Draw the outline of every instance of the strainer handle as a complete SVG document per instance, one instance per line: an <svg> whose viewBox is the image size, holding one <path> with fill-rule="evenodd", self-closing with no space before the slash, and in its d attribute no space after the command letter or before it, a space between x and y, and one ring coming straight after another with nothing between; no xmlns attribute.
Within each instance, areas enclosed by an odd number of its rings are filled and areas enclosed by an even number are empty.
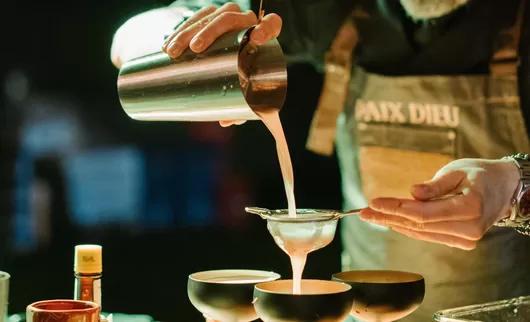
<svg viewBox="0 0 530 322"><path fill-rule="evenodd" d="M347 211L340 214L337 216L340 218L344 217L348 215L358 215L363 209L367 209L365 208L359 208L361 209L356 209Z"/></svg>

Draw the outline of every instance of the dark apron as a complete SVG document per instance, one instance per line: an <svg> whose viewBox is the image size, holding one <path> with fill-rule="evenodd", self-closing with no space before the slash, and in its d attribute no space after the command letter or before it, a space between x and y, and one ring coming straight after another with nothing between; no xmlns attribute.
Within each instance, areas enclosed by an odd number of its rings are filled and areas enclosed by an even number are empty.
<svg viewBox="0 0 530 322"><path fill-rule="evenodd" d="M439 169L451 161L460 158L479 158L494 159L520 152L530 152L528 138L520 106L515 64L504 65L506 51L501 50L495 55L491 65L492 75L468 76L387 77L369 73L358 67L353 67L344 112L333 112L329 98L327 104L321 101L319 108L337 116L336 147L341 169L345 210L367 206L366 201L376 197L393 197L410 198L410 185L431 179ZM348 216L342 220L342 236L344 248L342 259L343 270L386 269L409 271L422 274L426 281L426 294L422 307L402 321L429 321L436 310L497 300L530 294L530 239L506 228L495 228L488 232L474 251L465 251L442 245L420 241L404 236L384 227L361 221L358 217ZM317 110L308 144L309 149L329 155L330 120ZM326 88L341 88L331 84L333 71L327 67L325 88L322 99L326 100ZM334 95L336 101L341 95Z"/></svg>

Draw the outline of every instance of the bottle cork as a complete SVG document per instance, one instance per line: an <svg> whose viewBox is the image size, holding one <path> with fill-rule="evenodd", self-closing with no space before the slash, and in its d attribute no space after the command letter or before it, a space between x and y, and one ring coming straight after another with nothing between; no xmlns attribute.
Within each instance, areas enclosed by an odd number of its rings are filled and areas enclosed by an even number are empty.
<svg viewBox="0 0 530 322"><path fill-rule="evenodd" d="M98 245L78 245L75 247L74 270L75 274L95 274L102 273L102 246Z"/></svg>

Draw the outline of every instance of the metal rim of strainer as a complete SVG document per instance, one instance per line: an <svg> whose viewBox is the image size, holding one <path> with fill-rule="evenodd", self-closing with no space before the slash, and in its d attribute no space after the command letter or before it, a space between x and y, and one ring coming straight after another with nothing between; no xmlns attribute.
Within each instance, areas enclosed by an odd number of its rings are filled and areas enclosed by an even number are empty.
<svg viewBox="0 0 530 322"><path fill-rule="evenodd" d="M263 208L255 207L246 207L245 210L250 213L256 214L260 216L264 219L273 221L278 222L293 223L316 222L324 222L329 221L338 220L343 213L339 211L334 210L316 209L311 209L307 208L297 209L297 215L302 215L302 217L279 217L280 216L289 214L289 209L276 209L272 210ZM314 217L303 217L305 215L317 215Z"/></svg>

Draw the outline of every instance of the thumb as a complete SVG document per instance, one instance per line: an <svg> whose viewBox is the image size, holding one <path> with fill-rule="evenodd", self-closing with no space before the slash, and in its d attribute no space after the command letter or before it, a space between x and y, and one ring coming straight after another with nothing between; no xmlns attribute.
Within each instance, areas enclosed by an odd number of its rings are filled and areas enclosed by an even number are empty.
<svg viewBox="0 0 530 322"><path fill-rule="evenodd" d="M429 200L435 198L439 198L451 193L456 189L457 189L465 175L465 173L461 171L449 171L431 180L427 181L422 184L416 184L411 187L411 193L414 198L418 200Z"/></svg>
<svg viewBox="0 0 530 322"><path fill-rule="evenodd" d="M220 322L218 321L213 319L203 314L204 318L205 318L206 322Z"/></svg>

